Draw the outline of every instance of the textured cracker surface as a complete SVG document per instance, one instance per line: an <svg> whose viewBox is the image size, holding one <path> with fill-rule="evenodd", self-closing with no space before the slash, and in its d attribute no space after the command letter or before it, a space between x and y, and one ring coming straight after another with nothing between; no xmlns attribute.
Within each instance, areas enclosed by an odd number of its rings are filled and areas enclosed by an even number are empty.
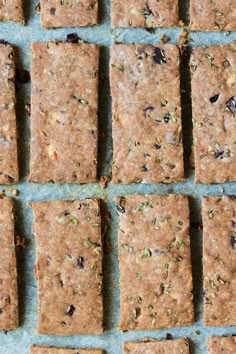
<svg viewBox="0 0 236 354"><path fill-rule="evenodd" d="M208 340L208 348L209 354L234 354L236 351L236 337L234 336L230 336L232 337L210 337Z"/></svg>
<svg viewBox="0 0 236 354"><path fill-rule="evenodd" d="M116 199L120 222L119 227L119 257L121 297L121 318L119 326L121 330L140 330L185 326L193 324L192 281L190 254L188 199L184 196L146 196L137 195Z"/></svg>
<svg viewBox="0 0 236 354"><path fill-rule="evenodd" d="M15 103L16 100L15 95L15 84L14 86L15 73L14 52L12 46L3 44L0 44L0 184L7 184L19 181L18 180L18 173L17 150L17 137L16 126Z"/></svg>
<svg viewBox="0 0 236 354"><path fill-rule="evenodd" d="M178 0L160 0L162 1L151 0L147 1L143 0L131 0L127 1L121 0L111 0L111 18L113 27L144 27L148 28L153 27L166 27L177 26L179 21L178 12Z"/></svg>
<svg viewBox="0 0 236 354"><path fill-rule="evenodd" d="M236 153L235 134L236 124L234 102L236 103L235 89L236 79L234 69L236 62L236 56L235 45L227 45L223 46L211 46L204 48L194 48L190 63L192 78L192 98L194 129L195 179L196 183L220 183L236 180Z"/></svg>
<svg viewBox="0 0 236 354"><path fill-rule="evenodd" d="M190 14L191 28L192 30L209 31L217 31L224 30L228 31L232 30L236 30L236 0L228 0L224 1L220 0L214 0L210 1L202 0L190 0Z"/></svg>
<svg viewBox="0 0 236 354"><path fill-rule="evenodd" d="M42 346L31 346L30 349L30 354L79 354L103 354L104 352L103 350L95 349L76 349L58 348Z"/></svg>
<svg viewBox="0 0 236 354"><path fill-rule="evenodd" d="M98 23L98 1L96 0L90 1L92 0L75 1L77 0L40 0L41 9L40 13L41 17L41 23L42 27L47 29L49 28L68 27L89 26L94 25Z"/></svg>
<svg viewBox="0 0 236 354"><path fill-rule="evenodd" d="M11 198L0 199L0 239L1 247L0 270L0 307L1 311L0 316L0 329L9 330L17 328L19 324L18 321L18 293L17 284L16 261L15 251L14 230L13 204Z"/></svg>
<svg viewBox="0 0 236 354"><path fill-rule="evenodd" d="M181 117L180 96L179 61L179 50L177 46L164 45L114 45L111 50L111 64L110 69L113 115L113 146L114 150L112 176L114 183L156 183L161 182L170 183L184 179Z"/></svg>
<svg viewBox="0 0 236 354"><path fill-rule="evenodd" d="M97 46L92 45L49 42L50 43L32 43L32 54L31 75L32 83L31 106L31 151L30 180L36 182L79 183L92 182L96 180L97 170L97 140L98 78L98 69L99 51Z"/></svg>
<svg viewBox="0 0 236 354"><path fill-rule="evenodd" d="M102 287L102 255L100 210L97 200L85 200L81 201L64 201L31 203L35 216L33 231L36 237L36 276L38 284L38 333L63 335L101 333L103 332L102 324L103 318Z"/></svg>
<svg viewBox="0 0 236 354"><path fill-rule="evenodd" d="M136 342L130 343L125 343L123 346L123 353L126 354L160 354L171 354L169 353L178 354L189 354L189 345L188 340L184 339L177 339L179 340L154 341L150 341L146 340L142 343L134 343Z"/></svg>
<svg viewBox="0 0 236 354"><path fill-rule="evenodd" d="M236 296L236 232L236 201L235 197L231 198L227 196L221 197L206 197L202 198L203 206L203 271L204 281L203 285L204 291L204 324L208 326L236 325L236 304L235 300Z"/></svg>
<svg viewBox="0 0 236 354"><path fill-rule="evenodd" d="M24 24L25 21L23 11L23 7L22 0L0 0L0 21L7 21L18 22L22 24Z"/></svg>

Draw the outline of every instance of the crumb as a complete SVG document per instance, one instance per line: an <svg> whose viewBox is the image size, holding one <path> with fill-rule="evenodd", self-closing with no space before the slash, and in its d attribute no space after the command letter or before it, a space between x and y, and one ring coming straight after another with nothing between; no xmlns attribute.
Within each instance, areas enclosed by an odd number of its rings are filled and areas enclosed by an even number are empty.
<svg viewBox="0 0 236 354"><path fill-rule="evenodd" d="M162 35L161 35L160 39L161 43L164 43L162 44L169 42L171 38L168 36L164 34Z"/></svg>
<svg viewBox="0 0 236 354"><path fill-rule="evenodd" d="M17 196L19 193L19 191L15 189L11 189L11 193L13 196Z"/></svg>
<svg viewBox="0 0 236 354"><path fill-rule="evenodd" d="M107 188L108 183L110 182L111 178L107 176L101 176L100 180L100 184L102 188L103 189Z"/></svg>

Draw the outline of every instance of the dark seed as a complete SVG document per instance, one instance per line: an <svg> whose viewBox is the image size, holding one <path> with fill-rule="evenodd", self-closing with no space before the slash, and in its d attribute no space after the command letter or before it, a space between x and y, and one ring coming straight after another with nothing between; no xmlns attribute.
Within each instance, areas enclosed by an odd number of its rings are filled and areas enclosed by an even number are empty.
<svg viewBox="0 0 236 354"><path fill-rule="evenodd" d="M145 30L151 34L155 34L155 28L146 28L147 29Z"/></svg>
<svg viewBox="0 0 236 354"><path fill-rule="evenodd" d="M158 150L161 149L161 145L155 143L154 146L154 148Z"/></svg>
<svg viewBox="0 0 236 354"><path fill-rule="evenodd" d="M219 98L219 94L217 94L213 96L209 99L211 103L213 103L217 102L218 98Z"/></svg>
<svg viewBox="0 0 236 354"><path fill-rule="evenodd" d="M141 171L146 172L148 171L148 169L146 165L144 165L141 167Z"/></svg>
<svg viewBox="0 0 236 354"><path fill-rule="evenodd" d="M165 123L168 123L171 118L171 117L170 113L166 113L168 114L165 114L164 119Z"/></svg>
<svg viewBox="0 0 236 354"><path fill-rule="evenodd" d="M56 11L56 8L52 7L50 10L50 14L53 15L55 15Z"/></svg>
<svg viewBox="0 0 236 354"><path fill-rule="evenodd" d="M0 44L6 45L9 44L8 42L2 39L0 39Z"/></svg>
<svg viewBox="0 0 236 354"><path fill-rule="evenodd" d="M23 84L28 83L30 80L30 74L28 70L25 70L16 68L16 78L18 81L19 82Z"/></svg>
<svg viewBox="0 0 236 354"><path fill-rule="evenodd" d="M226 103L227 110L234 114L235 112L236 114L236 97L234 96L232 96Z"/></svg>
<svg viewBox="0 0 236 354"><path fill-rule="evenodd" d="M236 195L230 195L228 196L230 200L235 201L236 201Z"/></svg>
<svg viewBox="0 0 236 354"><path fill-rule="evenodd" d="M118 213L123 213L121 214L125 213L125 209L122 205L116 204L116 209Z"/></svg>
<svg viewBox="0 0 236 354"><path fill-rule="evenodd" d="M233 219L231 222L232 228L236 228L236 223Z"/></svg>
<svg viewBox="0 0 236 354"><path fill-rule="evenodd" d="M0 314L4 313L3 312L3 311L0 307Z"/></svg>
<svg viewBox="0 0 236 354"><path fill-rule="evenodd" d="M66 216L70 215L70 212L67 210L64 211L64 216Z"/></svg>
<svg viewBox="0 0 236 354"><path fill-rule="evenodd" d="M164 50L163 50L158 47L155 48L153 59L154 57L154 61L156 64L160 64L167 63L167 61Z"/></svg>
<svg viewBox="0 0 236 354"><path fill-rule="evenodd" d="M77 260L76 267L80 269L84 269L84 258L83 257L79 257Z"/></svg>
<svg viewBox="0 0 236 354"><path fill-rule="evenodd" d="M173 338L171 334L170 333L166 333L166 340L172 340Z"/></svg>
<svg viewBox="0 0 236 354"><path fill-rule="evenodd" d="M230 62L226 59L223 63L223 67L226 68L230 67Z"/></svg>
<svg viewBox="0 0 236 354"><path fill-rule="evenodd" d="M67 309L66 311L66 315L71 316L69 317L73 316L73 315L75 311L75 307L71 304Z"/></svg>
<svg viewBox="0 0 236 354"><path fill-rule="evenodd" d="M67 35L67 37L66 42L71 43L77 43L81 40L77 34L78 33L71 33Z"/></svg>
<svg viewBox="0 0 236 354"><path fill-rule="evenodd" d="M230 239L230 243L233 249L236 249L236 235L233 231L233 233L231 233Z"/></svg>
<svg viewBox="0 0 236 354"><path fill-rule="evenodd" d="M25 110L26 112L30 117L31 113L31 104L25 104Z"/></svg>
<svg viewBox="0 0 236 354"><path fill-rule="evenodd" d="M150 115L154 110L155 108L151 106L148 107L143 110L144 112L144 116L146 117L150 116Z"/></svg>
<svg viewBox="0 0 236 354"><path fill-rule="evenodd" d="M224 151L215 151L214 154L215 158L217 158L221 157L224 153Z"/></svg>

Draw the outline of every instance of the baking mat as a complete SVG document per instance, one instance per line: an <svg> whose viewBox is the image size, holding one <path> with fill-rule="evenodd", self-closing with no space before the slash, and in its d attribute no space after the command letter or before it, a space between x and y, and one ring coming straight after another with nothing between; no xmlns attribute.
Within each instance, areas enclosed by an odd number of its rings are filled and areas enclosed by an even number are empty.
<svg viewBox="0 0 236 354"><path fill-rule="evenodd" d="M236 183L227 183L223 185L194 185L193 178L194 172L188 165L188 159L192 138L190 87L190 77L187 65L189 57L185 58L181 67L182 75L182 96L186 181L168 185L160 184L152 185L148 184L116 185L109 184L108 188L103 190L99 183L81 185L34 184L26 181L29 165L29 134L30 118L24 113L24 105L30 102L30 84L20 85L17 94L17 115L19 131L19 156L21 180L13 187L0 186L0 190L5 189L7 194L11 195L10 189L15 188L20 192L14 199L16 211L16 233L26 239L26 248L17 250L18 255L20 323L20 328L7 334L0 332L0 354L26 354L30 344L41 344L70 347L85 347L103 348L109 353L117 354L122 352L122 343L126 341L135 341L145 337L164 339L168 331L174 338L186 337L190 339L191 354L200 354L207 353L206 338L211 335L230 335L236 332L236 327L215 327L203 328L202 323L202 273L201 256L202 234L197 225L201 223L200 196L209 195L236 194ZM191 242L194 284L194 295L196 319L194 326L174 329L149 331L132 331L124 333L117 330L117 325L119 321L119 281L117 239L118 220L113 201L115 196L137 193L146 194L152 193L159 194L166 194L170 192L186 194L189 196L191 215ZM111 214L106 235L110 240L113 250L104 256L104 300L105 314L104 318L106 331L103 335L84 335L65 337L40 335L36 333L37 319L37 301L36 294L37 290L33 272L35 257L35 243L34 236L31 231L32 219L32 211L26 204L31 201L81 199L91 197L102 198L108 202L102 204L102 208ZM67 33L76 32L83 41L100 44L101 48L100 63L100 92L99 125L100 129L99 146L99 165L98 170L99 176L109 174L112 162L111 113L111 104L108 73L109 57L109 47L114 41L126 43L159 43L161 34L165 34L171 38L170 43L177 43L181 28L166 28L158 29L152 34L144 29L111 29L110 22L110 0L100 0L100 25L94 27L66 29L46 30L41 29L39 15L34 10L38 0L33 1L25 0L26 27L11 23L0 23L0 38L9 42L15 47L17 63L17 67L30 70L30 43L34 41L65 40ZM190 35L191 41L189 46L194 46L229 43L236 38L236 32L228 33L221 32L215 33L203 33L197 32ZM180 0L180 16L183 21L188 21L189 1Z"/></svg>

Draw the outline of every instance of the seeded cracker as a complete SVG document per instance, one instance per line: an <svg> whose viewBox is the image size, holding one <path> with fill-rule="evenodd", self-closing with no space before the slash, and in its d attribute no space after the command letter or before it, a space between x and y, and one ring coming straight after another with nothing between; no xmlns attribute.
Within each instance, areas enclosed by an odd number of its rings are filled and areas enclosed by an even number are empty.
<svg viewBox="0 0 236 354"><path fill-rule="evenodd" d="M98 0L85 0L81 1L75 0L41 0L40 3L41 26L46 29L52 28L67 27L71 27L90 26L98 24Z"/></svg>
<svg viewBox="0 0 236 354"><path fill-rule="evenodd" d="M225 30L230 31L236 29L236 0L228 0L224 1L220 0L190 0L190 29L193 31L220 31Z"/></svg>
<svg viewBox="0 0 236 354"><path fill-rule="evenodd" d="M6 21L19 22L19 23L23 24L25 23L23 11L23 7L22 0L0 0L0 21Z"/></svg>
<svg viewBox="0 0 236 354"><path fill-rule="evenodd" d="M131 330L145 330L192 325L194 319L192 296L192 279L190 255L189 220L188 197L180 195L156 196L155 195L147 196L136 195L116 198L116 208L119 215L119 253L121 300L121 318L119 327L122 331Z"/></svg>
<svg viewBox="0 0 236 354"><path fill-rule="evenodd" d="M166 0L162 1L150 0L149 1L143 0L132 0L128 1L120 0L111 0L111 18L113 27L144 27L148 28L157 27L165 27L178 26L179 17L178 16L178 0Z"/></svg>
<svg viewBox="0 0 236 354"><path fill-rule="evenodd" d="M236 247L236 197L225 196L221 197L206 197L202 198L204 240L203 249L204 303L204 326L223 326L236 325L236 305L235 301L236 295L236 273L235 269Z"/></svg>
<svg viewBox="0 0 236 354"><path fill-rule="evenodd" d="M16 123L15 104L16 100L15 93L15 86L14 82L15 76L15 69L13 48L7 44L0 44L0 137L1 135L0 144L0 184L10 184L18 181L18 173L17 150L17 140Z"/></svg>
<svg viewBox="0 0 236 354"><path fill-rule="evenodd" d="M36 276L38 284L38 333L43 334L71 335L80 334L97 334L103 332L102 322L103 318L102 285L102 250L100 209L97 200L85 200L81 201L68 201L40 202L31 204L35 217L33 227L33 231L36 237Z"/></svg>
<svg viewBox="0 0 236 354"><path fill-rule="evenodd" d="M206 47L199 47L194 49L190 62L192 78L192 99L193 115L194 135L195 175L195 183L222 183L236 180L236 139L235 135L236 125L236 103L235 88L236 80L235 76L236 54L236 48L234 44L229 45L221 45Z"/></svg>
<svg viewBox="0 0 236 354"><path fill-rule="evenodd" d="M169 353L176 354L189 354L189 344L187 339L179 339L175 340L170 340L160 341L150 340L152 341L146 340L144 342L134 343L136 342L126 343L123 346L123 353L126 354L135 354L139 353L146 354L171 354Z"/></svg>
<svg viewBox="0 0 236 354"><path fill-rule="evenodd" d="M14 232L14 227L13 204L11 199L5 197L4 199L0 199L0 231L1 253L0 281L0 330L9 330L14 329L18 327L18 295L17 282L16 259L15 253Z"/></svg>
<svg viewBox="0 0 236 354"><path fill-rule="evenodd" d="M233 336L229 337L209 337L208 340L208 348L209 354L235 354L236 352L236 336Z"/></svg>
<svg viewBox="0 0 236 354"><path fill-rule="evenodd" d="M179 48L174 45L161 45L155 46L142 44L144 45L114 45L111 50L111 64L110 68L113 117L113 135L114 157L112 173L113 177L113 183L156 183L161 182L168 183L184 180L181 111L179 66L180 60Z"/></svg>
<svg viewBox="0 0 236 354"><path fill-rule="evenodd" d="M31 347L30 345L30 354L103 354L104 352L103 350L97 349L76 349L58 348L42 346L37 346L32 345Z"/></svg>
<svg viewBox="0 0 236 354"><path fill-rule="evenodd" d="M32 84L31 107L31 144L30 181L44 183L51 181L58 183L84 183L96 181L97 173L97 137L98 79L98 71L99 51L98 46L82 43L78 44L50 42L48 43L32 43L32 52L31 76Z"/></svg>

